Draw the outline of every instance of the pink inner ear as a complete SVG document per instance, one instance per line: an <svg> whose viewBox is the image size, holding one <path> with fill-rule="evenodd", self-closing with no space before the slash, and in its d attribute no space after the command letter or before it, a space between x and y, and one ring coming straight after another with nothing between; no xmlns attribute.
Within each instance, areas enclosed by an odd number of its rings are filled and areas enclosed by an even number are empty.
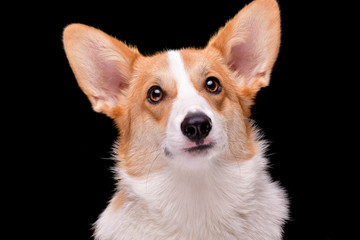
<svg viewBox="0 0 360 240"><path fill-rule="evenodd" d="M122 90L126 89L128 86L127 80L125 76L121 73L116 63L112 62L107 62L109 63L101 64L101 69L103 73L102 79L103 80L99 82L100 86L99 87L105 92L109 95L114 96L115 96L120 93L122 93Z"/></svg>
<svg viewBox="0 0 360 240"><path fill-rule="evenodd" d="M120 94L125 94L124 90L128 88L128 80L124 74L120 71L128 71L124 65L121 70L121 68L119 59L114 60L109 58L111 56L106 56L97 52L92 56L95 69L97 78L93 84L97 93L96 97L114 104L116 104L117 100L117 96Z"/></svg>
<svg viewBox="0 0 360 240"><path fill-rule="evenodd" d="M237 43L231 48L230 55L230 59L229 63L232 69L236 72L238 76L242 76L249 81L257 74L258 66L261 65L264 58L262 49L259 49L260 44L259 41L257 31L251 31L244 42Z"/></svg>
<svg viewBox="0 0 360 240"><path fill-rule="evenodd" d="M253 53L248 47L249 44L245 44L238 45L232 48L230 60L230 65L233 70L236 71L239 76L249 76L255 68L257 64L258 60L256 59L260 58L254 54Z"/></svg>

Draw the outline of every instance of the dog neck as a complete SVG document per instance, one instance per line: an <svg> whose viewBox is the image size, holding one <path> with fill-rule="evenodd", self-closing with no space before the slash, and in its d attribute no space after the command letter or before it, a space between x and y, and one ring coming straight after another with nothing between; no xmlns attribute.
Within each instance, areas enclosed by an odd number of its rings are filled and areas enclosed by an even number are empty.
<svg viewBox="0 0 360 240"><path fill-rule="evenodd" d="M128 174L125 169L119 168L120 189L112 199L110 204L101 216L96 224L96 235L101 239L125 239L120 236L126 232L135 239L139 239L145 234L148 239L239 239L240 235L242 239L280 239L281 231L277 226L286 218L287 214L285 195L277 185L272 183L266 172L267 161L263 156L264 148L260 141L258 151L252 158L245 161L236 160L234 155L225 150L222 154L214 156L210 159L203 159L206 163L191 169L187 167L177 168L185 162L175 162L175 159L168 159L165 154L155 160L159 162L167 160L169 164L162 168L150 172L147 176L139 177ZM251 227L270 219L275 219L262 226L261 233L257 233L257 228L248 232ZM260 234L261 238L253 238L254 234Z"/></svg>
<svg viewBox="0 0 360 240"><path fill-rule="evenodd" d="M179 162L172 162L164 169L161 172L151 173L146 177L141 179L136 179L129 176L124 172L121 175L122 183L122 187L129 191L133 192L143 206L153 212L161 213L160 219L166 219L167 224L172 221L178 226L183 226L187 229L200 227L199 224L203 224L209 221L213 222L226 223L233 214L247 214L244 212L249 210L249 199L253 197L254 186L257 176L257 169L262 161L261 152L249 160L244 162L236 161L230 161L226 155L215 156L211 159L203 159L207 164L195 163L199 165L192 169L186 167L178 168ZM195 159L198 161L202 159Z"/></svg>

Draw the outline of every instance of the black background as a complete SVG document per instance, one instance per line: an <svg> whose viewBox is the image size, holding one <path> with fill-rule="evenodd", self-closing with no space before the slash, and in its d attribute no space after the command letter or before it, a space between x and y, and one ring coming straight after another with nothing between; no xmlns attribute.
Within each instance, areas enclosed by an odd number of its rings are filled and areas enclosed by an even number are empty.
<svg viewBox="0 0 360 240"><path fill-rule="evenodd" d="M82 23L99 28L109 34L138 47L141 53L149 55L162 50L205 46L209 38L250 0L243 1L195 3L179 2L159 4L138 2L116 3L99 2L85 5L61 4L22 6L23 12L14 10L7 20L13 24L6 40L16 44L18 51L10 58L12 74L20 80L15 82L11 100L22 96L11 114L18 120L11 138L16 146L12 153L16 168L13 175L16 186L9 187L17 193L9 195L19 212L12 215L10 225L17 227L16 235L24 233L39 239L91 239L91 227L107 204L114 190L114 180L110 169L113 165L111 158L112 146L117 136L117 132L111 120L103 115L93 112L86 97L79 88L65 56L62 44L62 32L65 26L71 23ZM274 179L280 181L288 193L291 204L291 218L285 227L284 239L349 239L344 235L349 234L352 212L349 195L350 183L353 176L348 169L355 168L355 156L347 157L351 142L343 133L353 131L350 123L345 118L357 111L354 106L349 113L345 108L352 103L347 94L355 85L346 83L345 70L338 70L346 58L342 56L343 50L339 43L340 36L348 36L344 26L338 21L341 4L317 1L293 1L279 0L282 20L282 42L279 56L274 68L270 86L259 92L252 116L269 142L270 172ZM22 23L16 24L17 19L22 19Z"/></svg>

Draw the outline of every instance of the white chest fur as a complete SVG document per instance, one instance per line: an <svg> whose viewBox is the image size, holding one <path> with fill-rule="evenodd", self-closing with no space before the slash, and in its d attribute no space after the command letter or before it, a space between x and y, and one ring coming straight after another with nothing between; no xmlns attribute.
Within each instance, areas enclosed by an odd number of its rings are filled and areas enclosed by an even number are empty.
<svg viewBox="0 0 360 240"><path fill-rule="evenodd" d="M214 239L242 239L246 240L269 239L281 239L281 228L287 217L287 202L285 194L279 186L270 180L266 171L266 160L259 154L244 163L228 163L220 159L216 159L209 165L208 169L196 173L187 171L176 170L170 167L161 174L154 174L145 179L140 180L131 178L124 173L121 173L123 189L127 192L127 198L120 209L116 209L110 204L97 222L96 239Z"/></svg>

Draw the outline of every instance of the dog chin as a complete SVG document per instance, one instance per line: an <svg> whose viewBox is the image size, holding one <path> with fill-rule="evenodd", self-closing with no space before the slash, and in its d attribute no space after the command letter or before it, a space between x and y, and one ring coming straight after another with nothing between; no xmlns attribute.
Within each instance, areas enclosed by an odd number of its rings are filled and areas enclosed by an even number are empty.
<svg viewBox="0 0 360 240"><path fill-rule="evenodd" d="M201 154L205 152L205 153L209 151L208 150L212 149L214 145L214 143L211 143L207 144L198 144L192 147L186 148L185 148L182 150L189 153L200 154Z"/></svg>
<svg viewBox="0 0 360 240"><path fill-rule="evenodd" d="M213 157L219 150L218 145L215 141L203 141L205 142L197 143L187 142L182 146L178 146L172 149L167 147L165 147L165 151L164 149L165 154L168 158L175 159L182 162L189 162L194 163L198 161L206 161L206 159L209 159Z"/></svg>

